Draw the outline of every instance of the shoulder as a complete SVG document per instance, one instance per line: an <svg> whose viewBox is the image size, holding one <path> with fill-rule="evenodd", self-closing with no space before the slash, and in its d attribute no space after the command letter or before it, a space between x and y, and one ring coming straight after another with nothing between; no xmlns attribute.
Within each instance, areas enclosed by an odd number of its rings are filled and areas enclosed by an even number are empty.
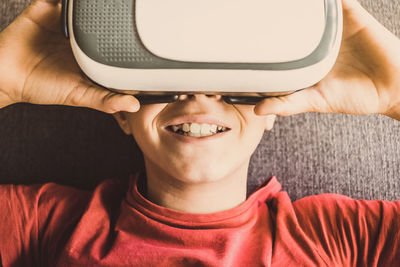
<svg viewBox="0 0 400 267"><path fill-rule="evenodd" d="M0 220L0 225L6 226L10 227L16 223L20 223L32 226L32 229L43 230L51 225L55 227L68 223L72 224L78 221L90 204L94 202L103 204L103 206L111 205L116 201L120 201L123 196L124 183L116 179L104 180L94 191L84 190L68 186L50 183L39 185L0 185L0 212L7 217Z"/></svg>
<svg viewBox="0 0 400 267"><path fill-rule="evenodd" d="M93 190L86 190L60 184L52 183L29 185L0 185L0 200L4 202L13 203L24 202L28 205L52 205L64 203L72 204L76 202L87 202L96 194L114 194L116 189L121 189L125 186L125 182L117 179L110 179L102 182Z"/></svg>
<svg viewBox="0 0 400 267"><path fill-rule="evenodd" d="M357 258L366 264L373 258L377 260L383 254L387 254L385 259L391 261L399 257L394 254L397 254L400 248L398 229L400 228L400 201L364 200L353 199L345 196L334 194L324 194L305 198L293 203L294 209L298 223L306 236L314 241L321 255L325 254L330 259L335 258L339 261L344 261L348 263ZM393 247L392 254L385 250L386 247Z"/></svg>
<svg viewBox="0 0 400 267"><path fill-rule="evenodd" d="M299 244L299 252L313 251L317 254L308 253L308 257L315 255L322 258L328 265L353 266L354 261L364 262L366 266L371 259L382 259L381 255L385 254L384 258L391 262L397 259L400 246L400 238L398 232L400 225L400 201L364 200L359 200L336 194L325 194L307 197L291 203L289 197L281 191L279 196L274 199L274 204L277 233L277 240L284 244L290 242L290 246L283 246L287 249ZM386 247L393 247L389 252Z"/></svg>
<svg viewBox="0 0 400 267"><path fill-rule="evenodd" d="M0 185L0 212L3 216L0 219L0 254L5 261L13 262L12 260L24 256L28 262L34 251L42 251L44 257L48 259L54 259L62 249L76 227L88 210L92 207L91 211L96 217L102 208L108 210L107 208L118 200L118 196L122 196L124 191L123 182L114 179L104 181L93 191L82 190L67 186L51 183L40 185ZM95 205L103 205L100 208ZM13 236L12 240L7 237Z"/></svg>
<svg viewBox="0 0 400 267"><path fill-rule="evenodd" d="M349 233L376 228L383 223L387 224L396 223L400 220L398 215L400 211L400 201L367 200L359 199L353 199L346 196L335 194L322 194L301 199L293 203L293 208L299 223L304 227L312 223L313 227L312 231L328 229L332 232Z"/></svg>
<svg viewBox="0 0 400 267"><path fill-rule="evenodd" d="M127 186L125 181L117 179L110 179L102 182L93 190L85 190L63 185L52 183L37 185L0 185L0 210L9 209L13 209L14 214L16 210L23 212L22 216L31 217L34 215L38 218L49 217L44 214L57 215L59 211L65 214L68 210L78 213L79 210L83 210L95 199L109 200L101 202L111 201L119 196L119 200L123 196Z"/></svg>
<svg viewBox="0 0 400 267"><path fill-rule="evenodd" d="M53 183L46 183L48 184L34 185L0 185L0 205L5 205L11 208L23 207L26 212L30 211L34 208L36 211L41 208L46 207L48 208L52 206L62 205L64 206L73 205L77 202L90 198L91 192L74 188L72 187L60 185Z"/></svg>
<svg viewBox="0 0 400 267"><path fill-rule="evenodd" d="M356 217L368 217L371 222L382 217L383 214L387 215L396 215L400 210L400 201L367 200L361 199L354 199L343 195L335 194L322 194L320 195L312 196L301 199L294 202L293 205L295 211L298 216L315 217L315 216L321 219L325 218L346 219L353 219Z"/></svg>

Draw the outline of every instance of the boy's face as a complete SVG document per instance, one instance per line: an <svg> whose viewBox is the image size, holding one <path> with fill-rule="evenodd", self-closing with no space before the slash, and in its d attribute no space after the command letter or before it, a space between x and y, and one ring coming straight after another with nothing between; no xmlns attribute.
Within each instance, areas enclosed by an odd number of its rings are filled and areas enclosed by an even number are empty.
<svg viewBox="0 0 400 267"><path fill-rule="evenodd" d="M182 95L177 102L166 104L143 105L137 113L115 113L115 117L126 134L132 134L142 151L147 166L154 166L169 175L186 183L211 182L227 177L240 168L247 167L251 156L261 139L265 129L270 130L275 120L273 116L266 117L256 116L253 110L255 106L233 105L225 103L220 96L209 96L198 94L200 95Z"/></svg>

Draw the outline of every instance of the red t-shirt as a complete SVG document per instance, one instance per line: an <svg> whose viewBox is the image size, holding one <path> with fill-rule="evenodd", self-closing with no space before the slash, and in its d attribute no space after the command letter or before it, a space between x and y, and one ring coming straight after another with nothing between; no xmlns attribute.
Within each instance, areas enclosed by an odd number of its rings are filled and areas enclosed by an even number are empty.
<svg viewBox="0 0 400 267"><path fill-rule="evenodd" d="M31 186L0 186L0 253L4 266L232 266L400 266L400 202L354 200L340 195L330 194L308 197L292 203L286 192L282 192L279 182L274 178L255 192L242 204L232 209L212 214L190 214L176 211L153 204L140 194L137 185L138 176L132 176L128 181L108 180L100 184L93 193L54 184Z"/></svg>

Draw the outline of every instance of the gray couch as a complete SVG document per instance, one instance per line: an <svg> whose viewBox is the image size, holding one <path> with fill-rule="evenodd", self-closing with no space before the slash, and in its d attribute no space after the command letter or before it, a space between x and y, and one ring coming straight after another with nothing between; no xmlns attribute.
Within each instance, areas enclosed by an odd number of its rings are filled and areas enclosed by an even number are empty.
<svg viewBox="0 0 400 267"><path fill-rule="evenodd" d="M275 128L270 132L265 133L263 140L252 158L249 174L248 193L263 181L273 175L277 176L293 200L309 195L323 193L341 193L355 198L392 200L400 199L400 122L379 115L365 116L308 114L278 119ZM101 180L113 177L124 177L140 168L142 160L139 151L132 138L124 135L111 116L93 110L54 106L41 106L26 104L16 104L0 110L0 148L0 183L41 183L51 181L83 188L92 188ZM380 21L400 37L400 4L398 0L362 0L362 4ZM13 18L29 4L30 0L2 0L0 4L0 30L7 26Z"/></svg>

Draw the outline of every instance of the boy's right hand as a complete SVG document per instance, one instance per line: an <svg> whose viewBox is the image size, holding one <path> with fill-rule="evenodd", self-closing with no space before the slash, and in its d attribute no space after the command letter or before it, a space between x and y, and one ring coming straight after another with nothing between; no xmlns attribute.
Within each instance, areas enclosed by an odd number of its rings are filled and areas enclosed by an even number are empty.
<svg viewBox="0 0 400 267"><path fill-rule="evenodd" d="M60 0L37 0L0 34L0 108L19 102L27 102L35 104L49 104L88 107L108 113L114 113L120 111L136 112L139 108L139 103L133 96L118 94L99 87L85 79L75 60L68 40L62 35L60 25L61 5Z"/></svg>

